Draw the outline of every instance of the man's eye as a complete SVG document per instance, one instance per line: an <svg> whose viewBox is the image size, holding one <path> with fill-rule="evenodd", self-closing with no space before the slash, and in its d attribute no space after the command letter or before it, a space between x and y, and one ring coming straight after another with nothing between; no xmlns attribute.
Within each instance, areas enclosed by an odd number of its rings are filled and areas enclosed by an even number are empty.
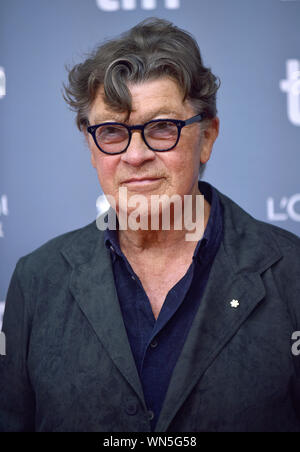
<svg viewBox="0 0 300 452"><path fill-rule="evenodd" d="M104 127L102 131L101 129L101 134L111 135L120 133L121 131L115 127L105 127L105 129Z"/></svg>
<svg viewBox="0 0 300 452"><path fill-rule="evenodd" d="M168 122L159 122L155 124L153 124L152 130L162 130L166 129L170 127L172 127L173 124Z"/></svg>
<svg viewBox="0 0 300 452"><path fill-rule="evenodd" d="M153 123L149 124L146 131L147 135L154 136L163 136L161 137L172 135L176 135L177 133L177 127L174 123L166 121L159 121L161 122Z"/></svg>
<svg viewBox="0 0 300 452"><path fill-rule="evenodd" d="M101 140L122 140L127 138L128 134L126 129L122 127L110 126L104 126L99 128L97 131L97 138Z"/></svg>

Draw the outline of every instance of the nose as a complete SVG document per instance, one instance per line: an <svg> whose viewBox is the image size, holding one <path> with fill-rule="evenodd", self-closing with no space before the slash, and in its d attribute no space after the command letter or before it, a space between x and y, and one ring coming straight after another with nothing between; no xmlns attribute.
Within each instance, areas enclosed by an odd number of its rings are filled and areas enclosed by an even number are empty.
<svg viewBox="0 0 300 452"><path fill-rule="evenodd" d="M155 159L155 152L148 148L142 137L142 134L140 130L133 130L132 133L130 144L127 149L125 153L121 154L121 160L124 162L136 167L140 166L144 163Z"/></svg>

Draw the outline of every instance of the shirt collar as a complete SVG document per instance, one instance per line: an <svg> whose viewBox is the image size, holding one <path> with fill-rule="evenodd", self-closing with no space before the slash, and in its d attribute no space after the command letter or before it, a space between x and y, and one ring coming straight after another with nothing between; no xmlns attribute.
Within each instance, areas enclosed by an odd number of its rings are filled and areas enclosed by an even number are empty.
<svg viewBox="0 0 300 452"><path fill-rule="evenodd" d="M204 181L198 181L198 186L199 190L211 207L208 221L202 238L198 242L194 252L193 259L203 259L209 249L212 250L223 227L221 206L216 189L210 184ZM106 247L112 251L113 259L113 263L116 258L116 254L123 258L123 254L120 248L119 240L117 230L106 229L104 232L104 242Z"/></svg>
<svg viewBox="0 0 300 452"><path fill-rule="evenodd" d="M222 215L221 206L217 192L214 187L210 184L204 181L198 181L198 185L199 191L203 194L205 199L210 205L210 212L209 217L202 239L200 239L195 249L194 253L193 258L202 259L204 254L207 254L207 250L213 251L218 236L222 229Z"/></svg>

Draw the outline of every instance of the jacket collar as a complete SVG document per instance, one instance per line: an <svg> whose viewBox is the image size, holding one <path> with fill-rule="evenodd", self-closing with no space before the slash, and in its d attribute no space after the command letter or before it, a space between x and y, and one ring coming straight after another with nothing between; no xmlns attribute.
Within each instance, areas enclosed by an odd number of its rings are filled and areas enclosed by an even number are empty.
<svg viewBox="0 0 300 452"><path fill-rule="evenodd" d="M272 232L272 228L267 224L254 218L228 197L217 190L223 208L224 216L224 249L236 272L252 272L261 273L283 256L277 244Z"/></svg>
<svg viewBox="0 0 300 452"><path fill-rule="evenodd" d="M262 222L256 220L230 199L217 190L223 210L224 218L224 236L213 263L205 292L181 353L173 372L166 396L155 431L166 431L172 420L198 381L222 349L257 305L264 300L265 290L260 274L281 258L281 253L272 234L272 230ZM118 369L135 391L146 411L142 388L131 350L117 297L109 251L104 244L104 233L98 230L95 221L76 232L72 240L60 251L73 269L70 281L70 290L99 339ZM229 303L233 300L239 300L239 308L234 310Z"/></svg>

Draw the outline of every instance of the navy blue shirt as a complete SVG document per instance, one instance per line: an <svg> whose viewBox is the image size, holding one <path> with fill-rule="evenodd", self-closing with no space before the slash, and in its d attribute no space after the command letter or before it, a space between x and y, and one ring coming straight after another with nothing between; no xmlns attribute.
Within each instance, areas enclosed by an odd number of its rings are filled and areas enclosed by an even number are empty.
<svg viewBox="0 0 300 452"><path fill-rule="evenodd" d="M221 242L223 230L223 211L216 191L213 186L203 181L199 181L199 189L211 206L208 222L201 240L197 243L191 263L186 273L173 287L168 293L162 307L157 320L155 320L148 297L138 277L120 248L117 231L106 229L105 234L105 244L111 251L115 283L125 326L130 344L142 385L151 423L151 429L154 430L165 397L172 373L181 351L200 303L214 258Z"/></svg>

